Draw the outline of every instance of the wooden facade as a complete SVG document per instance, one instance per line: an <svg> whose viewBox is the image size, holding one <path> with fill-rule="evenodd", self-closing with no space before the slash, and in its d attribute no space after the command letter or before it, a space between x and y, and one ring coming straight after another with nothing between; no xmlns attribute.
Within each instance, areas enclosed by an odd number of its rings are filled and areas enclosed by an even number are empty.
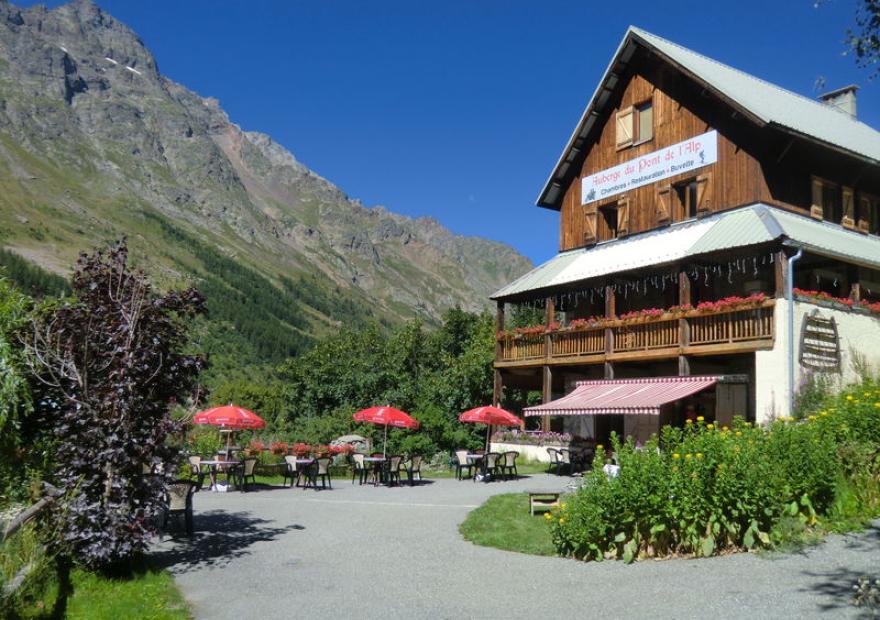
<svg viewBox="0 0 880 620"><path fill-rule="evenodd" d="M604 122L594 130L594 139L577 164L578 173L572 177L557 206L560 211L560 251L583 247L618 236L646 231L669 223L758 202L792 210L841 223L864 232L880 233L880 175L869 173L864 163L769 127L761 128L672 66L642 51L621 83ZM586 205L581 205L581 179L593 174L712 130L718 131L718 162ZM649 140L622 147L618 146L616 117L648 102L653 110L653 132ZM817 194L816 181L822 181L834 188L841 208L822 210L821 191ZM689 213L685 208L684 184L694 182L696 203ZM612 209L616 220L616 235L608 227Z"/></svg>

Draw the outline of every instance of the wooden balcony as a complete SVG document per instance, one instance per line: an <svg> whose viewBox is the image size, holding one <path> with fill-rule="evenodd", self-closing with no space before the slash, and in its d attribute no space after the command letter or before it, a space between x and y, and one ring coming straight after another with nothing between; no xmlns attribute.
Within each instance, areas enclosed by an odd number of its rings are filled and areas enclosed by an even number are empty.
<svg viewBox="0 0 880 620"><path fill-rule="evenodd" d="M751 307L709 312L692 312L678 316L667 315L638 322L609 321L603 325L573 330L559 330L545 334L505 335L500 339L495 367L588 364L609 361L669 358L681 355L705 355L744 352L772 348L775 334L774 310L775 300L771 299Z"/></svg>

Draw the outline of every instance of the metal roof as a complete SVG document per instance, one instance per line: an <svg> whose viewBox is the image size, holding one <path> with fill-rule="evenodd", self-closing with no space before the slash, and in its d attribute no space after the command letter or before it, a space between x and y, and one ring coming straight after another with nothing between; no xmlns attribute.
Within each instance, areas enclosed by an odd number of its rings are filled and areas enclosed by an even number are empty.
<svg viewBox="0 0 880 620"><path fill-rule="evenodd" d="M854 232L839 226L760 203L714 214L702 219L686 221L590 247L563 252L493 294L491 299L504 299L543 289L549 289L606 275L675 262L688 258L736 248L752 246L779 240L803 247L809 252L832 257L880 270L880 237Z"/></svg>
<svg viewBox="0 0 880 620"><path fill-rule="evenodd" d="M855 155L874 164L880 164L880 132L873 128L828 105L792 92L702 55L644 30L630 26L563 152L540 194L537 204L554 208L561 195L562 184L581 152L587 147L586 138L597 121L612 93L618 86L637 45L645 46L707 86L760 124L776 126L788 132L803 136Z"/></svg>

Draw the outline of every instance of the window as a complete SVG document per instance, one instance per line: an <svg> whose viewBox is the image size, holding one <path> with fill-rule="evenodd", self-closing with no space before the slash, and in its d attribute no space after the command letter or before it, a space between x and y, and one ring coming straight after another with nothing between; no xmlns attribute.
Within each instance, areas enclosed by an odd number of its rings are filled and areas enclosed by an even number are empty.
<svg viewBox="0 0 880 620"><path fill-rule="evenodd" d="M696 179L692 179L682 183L678 184L674 186L677 202L677 220L689 219L696 218L698 213L698 184Z"/></svg>
<svg viewBox="0 0 880 620"><path fill-rule="evenodd" d="M859 231L875 234L880 234L880 198L870 195L864 194L860 194L858 204L858 211L857 215Z"/></svg>
<svg viewBox="0 0 880 620"><path fill-rule="evenodd" d="M843 210L841 189L838 185L816 177L812 177L812 200L811 213L814 217L837 223L841 223L843 216Z"/></svg>
<svg viewBox="0 0 880 620"><path fill-rule="evenodd" d="M651 101L647 101L635 107L637 122L637 130L634 139L634 143L639 143L649 141L653 138L653 106Z"/></svg>
<svg viewBox="0 0 880 620"><path fill-rule="evenodd" d="M623 109L616 114L616 147L619 149L649 141L654 137L653 124L654 119L652 102L650 100Z"/></svg>
<svg viewBox="0 0 880 620"><path fill-rule="evenodd" d="M599 221L599 241L604 241L618 238L618 211L617 204L613 204L599 209L600 216Z"/></svg>

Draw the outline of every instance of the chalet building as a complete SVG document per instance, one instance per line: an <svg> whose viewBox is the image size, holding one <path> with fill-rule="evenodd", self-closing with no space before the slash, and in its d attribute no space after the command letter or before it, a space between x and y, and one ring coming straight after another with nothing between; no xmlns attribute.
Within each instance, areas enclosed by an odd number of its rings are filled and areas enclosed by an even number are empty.
<svg viewBox="0 0 880 620"><path fill-rule="evenodd" d="M680 423L696 411L723 424L737 414L760 422L789 413L792 394L811 373L824 373L843 382L854 379L860 364L880 361L880 133L856 119L856 86L848 86L812 101L637 28L629 28L539 196L537 206L560 212L559 254L491 296L497 303L496 402L504 389L542 390L544 404L525 411L542 417L544 427L602 439L612 430L644 438L662 422ZM511 329L515 306L543 309L544 324Z"/></svg>

